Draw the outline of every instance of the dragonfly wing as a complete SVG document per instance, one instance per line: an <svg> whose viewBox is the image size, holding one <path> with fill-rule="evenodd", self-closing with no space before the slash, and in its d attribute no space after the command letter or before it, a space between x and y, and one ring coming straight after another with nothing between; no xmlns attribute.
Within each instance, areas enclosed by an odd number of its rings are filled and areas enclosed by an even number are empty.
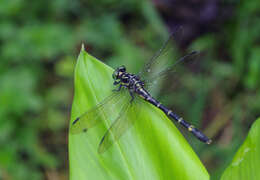
<svg viewBox="0 0 260 180"><path fill-rule="evenodd" d="M99 146L98 151L100 154L104 152L115 142L133 125L135 121L138 116L140 108L141 107L137 106L138 102L137 101L139 100L135 100L131 103L130 104L130 99L129 102L123 106L123 107L118 116L107 131L100 142ZM136 99L138 98L137 96Z"/></svg>
<svg viewBox="0 0 260 180"><path fill-rule="evenodd" d="M181 68L177 65L186 63L190 63L190 60L193 60L196 54L199 54L195 51L192 51L192 52L182 57L177 54L179 54L177 49L175 45L178 40L183 36L181 35L183 31L181 27L179 27L174 31L164 43L162 46L152 57L144 66L140 73L138 75L140 76L141 80L144 80L147 90L152 91L154 90L157 91L158 84L160 85L164 77L171 76L173 72L174 73L178 72Z"/></svg>
<svg viewBox="0 0 260 180"><path fill-rule="evenodd" d="M127 90L123 89L119 92L113 92L111 95L107 97L102 101L94 107L84 113L73 121L70 128L70 133L75 134L87 131L87 129L88 129L94 126L100 122L101 122L103 118L111 113L113 113L113 108L117 108L120 103L122 103L128 99L129 99L129 97Z"/></svg>
<svg viewBox="0 0 260 180"><path fill-rule="evenodd" d="M198 53L197 51L193 51L180 58L176 61L170 66L156 73L150 77L149 77L145 80L146 84L146 86L149 90L149 87L155 85L157 81L158 81L163 78L177 72L178 70L177 66L180 64L189 63L188 60L194 60L194 57L199 54Z"/></svg>
<svg viewBox="0 0 260 180"><path fill-rule="evenodd" d="M158 50L156 52L150 59L143 67L141 71L140 71L138 75L143 79L146 79L156 72L158 66L162 65L162 64L166 63L167 59L172 59L174 51L174 44L177 39L181 37L181 35L180 35L182 31L181 27L179 27L173 32L163 44L161 48Z"/></svg>

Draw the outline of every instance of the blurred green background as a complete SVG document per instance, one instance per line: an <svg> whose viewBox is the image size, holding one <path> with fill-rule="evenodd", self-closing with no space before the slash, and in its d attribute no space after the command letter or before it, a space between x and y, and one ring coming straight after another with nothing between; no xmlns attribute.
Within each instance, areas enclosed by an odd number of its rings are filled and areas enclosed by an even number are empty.
<svg viewBox="0 0 260 180"><path fill-rule="evenodd" d="M247 1L195 0L152 0L102 0L98 1L90 0L63 0L43 1L1 0L0 5L0 179L68 179L68 161L67 138L70 106L73 98L73 70L82 43L84 43L87 51L113 67L124 64L130 69L136 71L162 44L163 40L178 26L182 26L182 36L176 39L178 53L183 54L189 49L201 51L199 59L199 66L202 70L194 76L194 71L187 71L178 77L178 89L163 88L159 93L166 104L201 129L209 136L213 138L214 143L207 147L184 132L188 140L205 165L213 179L218 179L232 159L234 154L245 138L252 123L260 114L260 82L260 0Z"/></svg>

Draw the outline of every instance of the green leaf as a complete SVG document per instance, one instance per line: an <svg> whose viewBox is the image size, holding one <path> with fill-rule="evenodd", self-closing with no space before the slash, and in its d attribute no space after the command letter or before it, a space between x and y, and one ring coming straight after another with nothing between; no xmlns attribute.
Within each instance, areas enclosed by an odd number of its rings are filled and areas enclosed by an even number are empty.
<svg viewBox="0 0 260 180"><path fill-rule="evenodd" d="M222 176L221 180L259 180L260 178L260 173L259 169L260 165L260 118L256 121L255 121L245 141L236 154L232 162L224 172Z"/></svg>
<svg viewBox="0 0 260 180"><path fill-rule="evenodd" d="M108 150L101 154L98 153L98 146L106 131L113 121L115 116L119 113L119 109L115 108L108 117L104 118L102 122L90 129L85 133L69 134L70 180L91 179L105 180L114 179L138 179L142 180L165 179L200 180L209 179L209 175L199 159L177 128L174 125L160 110L145 102L141 107L142 111L131 128L117 141ZM112 78L113 69L112 69L88 54L82 49L77 62L75 72L75 93L72 108L71 123L79 116L95 105L111 93L113 81Z"/></svg>

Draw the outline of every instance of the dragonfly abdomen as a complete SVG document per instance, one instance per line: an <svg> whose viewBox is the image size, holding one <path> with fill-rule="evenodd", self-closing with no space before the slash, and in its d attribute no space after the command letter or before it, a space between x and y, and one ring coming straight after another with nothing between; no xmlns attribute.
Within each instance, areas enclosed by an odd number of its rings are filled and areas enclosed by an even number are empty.
<svg viewBox="0 0 260 180"><path fill-rule="evenodd" d="M210 144L211 142L211 140L205 135L200 131L192 125L187 122L181 117L180 117L176 114L172 112L173 111L169 109L163 105L155 99L154 98L150 96L146 96L145 99L145 100L162 110L165 114L173 119L179 123L194 135L201 141L205 143Z"/></svg>

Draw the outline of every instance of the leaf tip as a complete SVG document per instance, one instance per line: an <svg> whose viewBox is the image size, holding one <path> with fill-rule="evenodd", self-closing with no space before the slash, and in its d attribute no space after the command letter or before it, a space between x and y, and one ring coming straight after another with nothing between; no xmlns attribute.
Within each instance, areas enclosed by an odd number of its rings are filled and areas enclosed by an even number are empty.
<svg viewBox="0 0 260 180"><path fill-rule="evenodd" d="M83 42L81 46L81 51L85 51L85 47Z"/></svg>

